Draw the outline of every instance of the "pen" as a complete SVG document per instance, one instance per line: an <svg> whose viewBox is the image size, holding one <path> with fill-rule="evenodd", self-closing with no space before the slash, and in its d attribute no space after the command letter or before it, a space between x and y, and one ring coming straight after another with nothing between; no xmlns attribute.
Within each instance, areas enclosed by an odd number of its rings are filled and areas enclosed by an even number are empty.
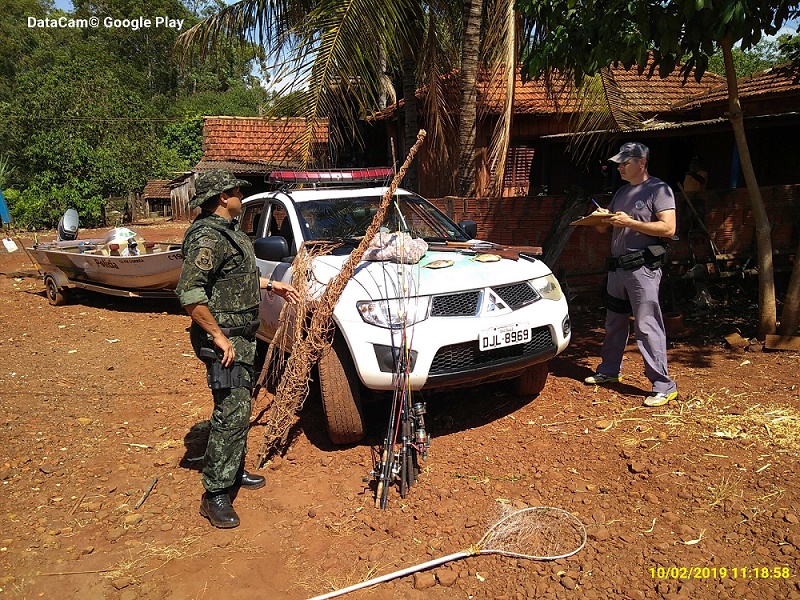
<svg viewBox="0 0 800 600"><path fill-rule="evenodd" d="M602 208L597 202L597 201L592 198L590 200L597 208L602 210Z"/></svg>

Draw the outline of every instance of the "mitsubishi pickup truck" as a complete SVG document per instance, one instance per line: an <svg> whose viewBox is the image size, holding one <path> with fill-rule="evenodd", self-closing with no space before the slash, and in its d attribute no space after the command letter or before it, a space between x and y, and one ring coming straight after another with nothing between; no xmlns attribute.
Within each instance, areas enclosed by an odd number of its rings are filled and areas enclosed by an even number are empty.
<svg viewBox="0 0 800 600"><path fill-rule="evenodd" d="M521 254L515 259L489 257L495 262L482 262L474 248L480 248L475 221L456 223L439 209L415 193L398 188L393 198L382 231L403 231L426 241L429 248L418 264L410 265L384 261L361 261L334 309L335 334L331 348L318 362L320 392L330 440L339 445L358 442L366 435L362 400L365 390L393 390L401 354L407 356L405 368L412 391L471 387L484 382L512 380L517 395L535 396L544 388L548 373L547 361L563 351L570 341L571 327L566 298L550 269L536 256ZM292 262L303 240L335 240L341 244L333 253L315 258L311 268L313 284L324 287L337 273L366 232L385 193L391 170L368 169L327 172L272 172L277 189L244 198L241 228L251 236L261 275L291 283ZM284 301L279 296L261 291L259 341L269 343L275 335ZM403 332L410 341L410 353L401 353Z"/></svg>

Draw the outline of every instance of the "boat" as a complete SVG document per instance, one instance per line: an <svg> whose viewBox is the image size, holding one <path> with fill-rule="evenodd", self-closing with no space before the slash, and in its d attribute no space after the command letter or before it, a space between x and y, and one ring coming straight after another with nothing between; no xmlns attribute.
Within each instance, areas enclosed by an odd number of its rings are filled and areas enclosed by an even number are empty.
<svg viewBox="0 0 800 600"><path fill-rule="evenodd" d="M180 275L183 259L180 243L147 241L144 237L127 228L121 227L114 228L101 238L79 240L77 234L77 214L71 208L59 221L58 236L55 241L34 243L32 247L26 249L38 271L43 276L48 299L54 306L66 302L67 289L80 288L120 296L151 297L172 297Z"/></svg>

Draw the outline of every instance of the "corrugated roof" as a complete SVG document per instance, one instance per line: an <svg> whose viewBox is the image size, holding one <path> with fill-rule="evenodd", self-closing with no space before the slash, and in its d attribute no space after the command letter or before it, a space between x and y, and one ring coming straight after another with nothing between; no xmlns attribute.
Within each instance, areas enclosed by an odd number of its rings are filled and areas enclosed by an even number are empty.
<svg viewBox="0 0 800 600"><path fill-rule="evenodd" d="M170 189L169 184L172 182L169 180L151 180L147 182L143 191L143 199L158 198L170 198Z"/></svg>
<svg viewBox="0 0 800 600"><path fill-rule="evenodd" d="M297 165L301 163L302 154L300 141L306 127L306 120L302 118L293 118L208 116L204 118L203 137L203 161L229 161L254 165L269 165L274 166ZM327 146L328 138L328 120L322 120L314 130L312 143L316 146Z"/></svg>
<svg viewBox="0 0 800 600"><path fill-rule="evenodd" d="M800 67L789 65L782 65L738 80L738 91L740 100L777 95L785 95L800 94ZM723 83L704 94L694 96L688 99L675 104L672 109L691 109L714 104L728 102L728 94L727 83L723 81Z"/></svg>

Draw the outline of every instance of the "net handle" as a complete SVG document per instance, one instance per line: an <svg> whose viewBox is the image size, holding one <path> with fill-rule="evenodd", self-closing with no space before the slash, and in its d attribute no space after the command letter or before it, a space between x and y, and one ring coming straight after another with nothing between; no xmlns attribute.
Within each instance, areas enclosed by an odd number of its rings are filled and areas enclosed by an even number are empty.
<svg viewBox="0 0 800 600"><path fill-rule="evenodd" d="M322 595L316 596L308 600L323 600L332 598L358 590L373 586L373 585L401 577L455 560L472 556L475 552L462 551L431 560L427 562L390 573Z"/></svg>

